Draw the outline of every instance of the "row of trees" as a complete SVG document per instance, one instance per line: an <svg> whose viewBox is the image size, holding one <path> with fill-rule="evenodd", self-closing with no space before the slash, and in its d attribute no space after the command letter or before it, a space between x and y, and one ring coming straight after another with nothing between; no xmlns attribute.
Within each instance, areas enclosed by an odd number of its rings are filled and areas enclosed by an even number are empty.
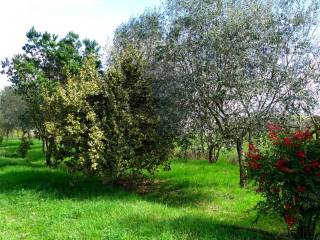
<svg viewBox="0 0 320 240"><path fill-rule="evenodd" d="M267 122L272 121L289 124L308 114L313 117L318 103L318 43L316 38L318 19L319 1L254 0L240 1L219 0L215 1L185 0L167 0L161 9L149 10L121 25L115 31L113 45L105 66L102 66L98 43L88 40L80 41L78 36L72 32L62 39L48 33L40 33L32 29L27 33L28 43L22 48L25 52L3 63L4 69L16 90L28 104L33 126L44 141L48 165L55 165L68 157L68 164L76 169L83 169L87 172L97 171L117 178L118 173L152 171L164 161L174 142L182 143L190 136L199 138L208 152L210 163L217 160L220 148L223 144L234 145L237 150L240 169L240 184L243 188L247 183L247 167L243 155L244 141L252 142L260 137Z"/></svg>
<svg viewBox="0 0 320 240"><path fill-rule="evenodd" d="M246 164L242 154L244 141L252 142L263 134L266 123L270 121L292 123L301 116L314 115L314 110L318 105L317 87L318 81L318 43L316 37L319 5L319 1L284 1L280 0L240 1L229 1L169 0L164 6L164 11L148 11L118 28L115 33L114 46L118 49L122 49L128 44L133 44L143 52L148 60L149 73L156 81L156 92L164 102L163 115L167 114L169 120L167 125L177 129L180 137L195 136L205 141L210 161L214 162L222 144L228 143L236 146L240 168L240 186L246 186Z"/></svg>
<svg viewBox="0 0 320 240"><path fill-rule="evenodd" d="M66 37L61 39L54 35L47 33L40 33L32 28L27 34L28 41L23 48L24 53L17 55L10 61L3 62L3 69L13 84L13 88L26 104L26 108L29 113L28 117L29 129L34 129L43 141L43 150L46 156L46 161L49 166L55 166L64 161L72 171L80 170L89 175L96 174L110 178L115 181L125 176L140 176L146 171L152 173L160 165L166 165L168 151L172 142L170 137L159 127L160 120L156 107L157 103L152 90L152 80L145 73L145 59L137 49L129 46L122 51L114 54L106 71L102 70L102 66L99 54L99 47L95 41L85 40L81 42L75 33L68 33Z"/></svg>

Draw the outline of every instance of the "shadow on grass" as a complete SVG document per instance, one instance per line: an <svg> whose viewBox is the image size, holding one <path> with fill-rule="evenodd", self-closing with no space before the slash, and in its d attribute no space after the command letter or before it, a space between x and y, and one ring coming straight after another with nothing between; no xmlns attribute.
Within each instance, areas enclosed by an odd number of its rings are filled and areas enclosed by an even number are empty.
<svg viewBox="0 0 320 240"><path fill-rule="evenodd" d="M24 168L13 171L5 171L4 173L0 173L0 193L13 193L22 190L31 190L35 191L43 197L51 199L62 199L67 198L85 200L83 199L94 198L101 196L124 195L128 195L128 193L117 187L103 185L97 178L89 178L82 176L72 176L66 173L65 171L57 169L49 169L43 166L36 168ZM25 165L29 167L31 165Z"/></svg>
<svg viewBox="0 0 320 240"><path fill-rule="evenodd" d="M28 160L33 162L36 161L41 161L41 159L44 163L44 155L41 150L41 146L40 149L34 148L32 148L32 149L28 151L27 158Z"/></svg>
<svg viewBox="0 0 320 240"><path fill-rule="evenodd" d="M10 147L19 145L20 140L18 139L8 139L10 140L5 139L0 146L1 147Z"/></svg>
<svg viewBox="0 0 320 240"><path fill-rule="evenodd" d="M30 157L34 161L28 161L24 159L0 158L0 170L4 169L3 173L0 172L0 192L6 192L15 191L21 189L32 189L38 191L51 198L81 198L85 199L87 198L113 194L114 190L116 195L119 191L124 192L129 189L118 186L105 185L97 178L89 178L80 174L73 176L69 174L63 169L51 169L45 166L40 160L43 159L41 152L30 150ZM139 185L138 187L130 190L131 194L138 193L144 200L164 204L175 207L191 206L201 202L209 202L214 197L206 192L199 191L203 186L199 183L195 184L194 182L183 179L174 180L174 179L162 177L154 182L150 181L146 184ZM6 171L4 167L17 166L14 171L10 170Z"/></svg>
<svg viewBox="0 0 320 240"><path fill-rule="evenodd" d="M148 186L139 186L136 191L146 199L153 202L159 202L171 206L176 207L180 207L193 205L200 202L208 202L213 200L213 196L207 193L200 190L202 186L193 182L186 180L180 180L176 181L163 179L164 180L156 180Z"/></svg>
<svg viewBox="0 0 320 240"><path fill-rule="evenodd" d="M8 193L21 190L34 190L38 192L46 198L70 198L85 199L103 196L136 195L134 191L129 193L120 186L105 185L97 178L89 178L82 175L72 176L67 173L62 169L49 169L42 165L35 167L26 162L25 164L17 163L10 160L7 163L0 161L0 167L7 166L25 166L29 168L18 169L14 171L8 171L0 174L0 193ZM163 189L146 194L141 198L152 202L163 203L169 205L182 207L185 203L187 205L193 204L207 197L205 194L185 191L184 187L189 183L180 183L173 185L166 183L162 183Z"/></svg>
<svg viewBox="0 0 320 240"><path fill-rule="evenodd" d="M11 139L9 141L5 140L0 146L0 156L8 157L13 158L17 158L19 157L17 152L19 147L20 141L19 139L14 139L16 140ZM32 143L31 148L28 153L28 154L32 160L37 160L41 158L38 158L43 156L41 149L41 143L39 140L35 139L32 140L33 144ZM35 159L34 157L35 155Z"/></svg>
<svg viewBox="0 0 320 240"><path fill-rule="evenodd" d="M137 231L137 228L142 227L145 229L154 229L160 235L163 230L168 231L184 239L188 239L233 240L239 240L243 239L248 240L288 240L284 235L279 235L253 228L231 225L225 224L212 219L210 217L202 215L201 216L189 214L187 215L178 217L173 219L165 219L165 217L162 219L150 217L143 217L136 215L122 221L127 228Z"/></svg>
<svg viewBox="0 0 320 240"><path fill-rule="evenodd" d="M5 167L14 166L28 167L35 168L44 168L45 166L40 162L39 161L37 162L32 161L32 162L26 159L18 158L13 159L10 157L0 157L0 169Z"/></svg>
<svg viewBox="0 0 320 240"><path fill-rule="evenodd" d="M64 169L51 169L47 168L43 165L36 166L26 162L23 163L18 159L14 161L10 159L6 161L7 166L19 166L12 171L11 169L0 172L0 193L15 195L22 191L29 190L36 192L36 196L49 199L71 199L82 200L98 198L109 199L120 199L126 203L139 197L134 193L130 194L122 188L108 185L103 185L99 179L95 178L88 178L82 175L72 176L67 173ZM134 230L138 226L142 226L152 229L157 229L164 225L177 236L188 236L184 239L245 239L249 240L258 239L264 240L271 239L281 239L270 233L255 229L229 225L217 222L205 215L201 216L189 214L172 219L168 219L164 216L145 218L139 216L130 216L130 219L125 219L123 224ZM209 201L210 195L205 193L194 191L195 187L200 185L192 182L183 180L177 181L170 180L163 178L167 180L151 186L152 190L143 194L142 198L147 201L165 204L176 207L182 207L185 205L192 205L204 201ZM4 163L5 159L0 160L0 170Z"/></svg>

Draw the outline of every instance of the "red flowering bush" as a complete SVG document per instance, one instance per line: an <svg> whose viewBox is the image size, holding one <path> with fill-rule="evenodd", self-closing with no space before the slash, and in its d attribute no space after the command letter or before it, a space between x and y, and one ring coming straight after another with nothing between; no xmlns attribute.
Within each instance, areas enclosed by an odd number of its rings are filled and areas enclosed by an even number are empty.
<svg viewBox="0 0 320 240"><path fill-rule="evenodd" d="M313 138L312 134L309 130L303 131L289 132L274 124L268 126L269 131L270 147L262 152L250 143L248 152L246 154L248 162L249 174L250 179L258 186L257 191L263 195L264 200L258 204L258 209L260 213L267 212L272 209L282 216L288 227L289 233L296 239L316 239L316 225L319 220L320 214L320 141Z"/></svg>

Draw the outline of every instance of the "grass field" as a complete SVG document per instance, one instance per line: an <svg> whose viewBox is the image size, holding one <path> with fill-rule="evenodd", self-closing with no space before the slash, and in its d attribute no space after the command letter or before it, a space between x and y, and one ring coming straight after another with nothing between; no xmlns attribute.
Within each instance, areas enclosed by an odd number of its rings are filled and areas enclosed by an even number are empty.
<svg viewBox="0 0 320 240"><path fill-rule="evenodd" d="M275 239L275 236L286 231L285 226L279 218L263 217L257 225L253 224L255 213L252 209L260 197L251 189L239 189L238 184L238 167L229 163L223 158L215 165L210 165L205 161L175 159L172 163L172 170L168 172L159 171L154 178L154 184L145 187L137 192L125 190L119 187L109 186L104 185L96 179L89 179L81 175L71 176L62 168L58 169L50 169L45 166L41 151L41 143L36 141L29 153L27 159L18 158L16 152L18 140L9 140L0 147L0 239L104 239L108 240L133 239L141 240L146 239L188 239L192 240L201 239L219 240L242 239Z"/></svg>

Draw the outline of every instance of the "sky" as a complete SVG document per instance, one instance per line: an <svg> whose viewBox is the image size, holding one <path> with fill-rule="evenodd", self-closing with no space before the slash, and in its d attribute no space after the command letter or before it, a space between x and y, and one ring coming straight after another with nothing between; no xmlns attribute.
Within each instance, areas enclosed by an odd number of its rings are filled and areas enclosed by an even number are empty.
<svg viewBox="0 0 320 240"><path fill-rule="evenodd" d="M1 27L0 50L0 61L5 59L6 57L10 58L15 54L21 52L21 48L26 42L25 34L33 25L37 31L47 31L63 37L67 32L72 31L80 35L81 39L87 38L97 40L103 47L112 40L113 30L123 22L126 22L130 17L135 16L141 13L147 8L153 8L160 5L161 0L0 0L0 17ZM9 85L6 76L0 74L0 89Z"/></svg>

